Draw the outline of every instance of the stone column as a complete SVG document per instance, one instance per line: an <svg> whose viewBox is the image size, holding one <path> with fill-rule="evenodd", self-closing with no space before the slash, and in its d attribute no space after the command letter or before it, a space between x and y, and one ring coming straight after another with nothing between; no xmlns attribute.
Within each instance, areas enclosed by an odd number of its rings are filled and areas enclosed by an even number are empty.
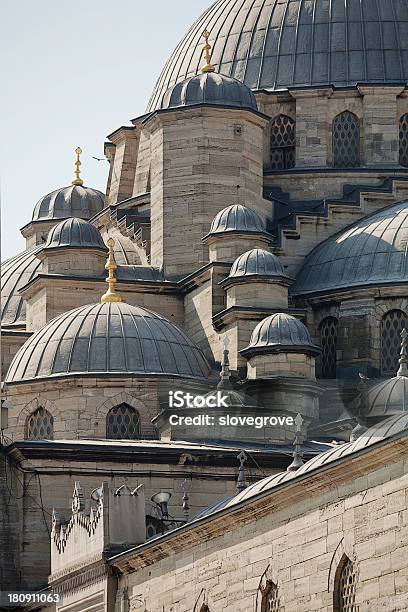
<svg viewBox="0 0 408 612"><path fill-rule="evenodd" d="M112 164L112 168L110 180L109 194L107 198L108 205L113 205L126 199L132 197L133 191L137 158L140 130L137 126L132 127L121 127L109 136L110 141L115 145L115 152Z"/></svg>
<svg viewBox="0 0 408 612"><path fill-rule="evenodd" d="M208 245L201 240L209 231L212 220L219 211L231 204L242 203L256 210L266 219L268 203L262 200L263 169L263 130L267 124L267 119L251 111L200 106L170 111L159 111L146 121L145 126L150 132L151 162L151 231L152 241L151 262L153 266L162 266L168 278L186 275L209 262Z"/></svg>
<svg viewBox="0 0 408 612"><path fill-rule="evenodd" d="M397 97L404 91L404 87L398 86L359 86L359 90L363 98L363 112L364 124L362 128L364 130L363 149L365 153L365 158L361 162L368 166L373 165L383 166L389 164L398 164L399 160L399 125L397 107Z"/></svg>
<svg viewBox="0 0 408 612"><path fill-rule="evenodd" d="M333 91L331 87L309 90L291 90L291 94L296 100L296 167L319 167L327 165L328 149L327 109L328 105L328 100Z"/></svg>

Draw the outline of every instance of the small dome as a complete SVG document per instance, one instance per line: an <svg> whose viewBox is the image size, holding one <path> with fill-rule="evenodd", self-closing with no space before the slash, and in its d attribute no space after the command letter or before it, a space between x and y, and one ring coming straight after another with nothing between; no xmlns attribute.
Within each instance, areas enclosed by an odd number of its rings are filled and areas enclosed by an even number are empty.
<svg viewBox="0 0 408 612"><path fill-rule="evenodd" d="M19 293L20 289L35 277L41 268L41 262L36 256L42 248L42 246L35 246L19 254L2 263L1 268L1 322L2 326L8 326L13 325L20 326L25 325L26 311L26 306L25 301Z"/></svg>
<svg viewBox="0 0 408 612"><path fill-rule="evenodd" d="M42 197L35 206L32 218L32 221L59 219L74 217L85 219L90 219L104 208L104 194L97 190L86 187L74 185L58 189Z"/></svg>
<svg viewBox="0 0 408 612"><path fill-rule="evenodd" d="M249 233L265 233L265 226L260 216L254 210L242 205L231 205L218 213L212 222L208 236L216 234L221 234L226 232Z"/></svg>
<svg viewBox="0 0 408 612"><path fill-rule="evenodd" d="M163 95L160 108L165 109L205 104L212 105L243 108L258 111L257 104L254 94L248 87L236 79L213 72L208 72L191 77L169 88Z"/></svg>
<svg viewBox="0 0 408 612"><path fill-rule="evenodd" d="M240 354L247 355L258 353L284 352L307 353L305 354L317 355L320 351L319 347L313 344L309 331L303 323L291 315L283 313L277 313L268 317L259 323L253 331L249 345Z"/></svg>
<svg viewBox="0 0 408 612"><path fill-rule="evenodd" d="M259 248L255 248L243 254L236 259L231 268L229 278L236 278L249 276L273 277L288 278L285 273L283 266L279 258L270 252Z"/></svg>
<svg viewBox="0 0 408 612"><path fill-rule="evenodd" d="M375 385L368 391L366 408L364 416L369 421L373 419L378 420L382 420L388 417L398 415L402 413L408 413L408 378L405 376L397 376L393 378L379 383Z"/></svg>
<svg viewBox="0 0 408 612"><path fill-rule="evenodd" d="M209 366L201 350L176 326L162 316L140 307L136 307L122 303L100 303L81 307L58 316L31 337L19 350L11 363L6 379L9 383L71 375L106 375L139 376L150 375L202 379L206 379L210 370Z"/></svg>
<svg viewBox="0 0 408 612"><path fill-rule="evenodd" d="M86 248L101 249L107 252L107 248L98 229L88 222L82 219L73 217L62 221L52 228L49 233L45 246L46 249L69 247L74 248Z"/></svg>
<svg viewBox="0 0 408 612"><path fill-rule="evenodd" d="M344 289L356 287L373 286L395 283L406 283L408 279L408 255L406 244L408 229L408 202L400 202L364 218L333 236L316 247L307 258L301 269L291 290L292 295L301 295L332 292L340 288Z"/></svg>

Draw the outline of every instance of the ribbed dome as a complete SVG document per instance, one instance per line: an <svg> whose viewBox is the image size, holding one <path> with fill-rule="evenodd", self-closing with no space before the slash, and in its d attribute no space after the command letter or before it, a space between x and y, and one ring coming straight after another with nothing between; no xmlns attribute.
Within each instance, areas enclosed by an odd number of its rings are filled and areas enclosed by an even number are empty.
<svg viewBox="0 0 408 612"><path fill-rule="evenodd" d="M253 331L249 345L240 354L247 355L258 353L287 352L292 352L305 353L315 355L320 352L320 348L313 344L309 331L303 323L291 315L284 313L278 313L270 316L265 319L258 324Z"/></svg>
<svg viewBox="0 0 408 612"><path fill-rule="evenodd" d="M213 72L195 75L173 86L163 95L159 108L164 109L189 106L202 104L217 105L232 107L247 108L257 111L257 103L254 95L251 90L238 80Z"/></svg>
<svg viewBox="0 0 408 612"><path fill-rule="evenodd" d="M249 276L276 277L287 278L282 264L279 258L270 252L259 248L255 248L243 254L236 259L231 268L229 278L235 278Z"/></svg>
<svg viewBox="0 0 408 612"><path fill-rule="evenodd" d="M202 64L203 30L208 29L211 33L209 41L213 48L211 62L220 73L234 77L253 89L284 89L295 86L318 86L332 84L339 87L352 86L358 82L381 83L407 82L408 78L408 55L405 48L408 31L408 3L404 0L330 0L265 0L258 2L251 0L216 0L192 26L168 60L157 83L148 107L149 112L159 107L164 92L174 84L198 73Z"/></svg>
<svg viewBox="0 0 408 612"><path fill-rule="evenodd" d="M50 230L45 246L46 249L68 247L102 249L106 252L107 248L98 229L87 221L77 218L69 218L59 223Z"/></svg>
<svg viewBox="0 0 408 612"><path fill-rule="evenodd" d="M2 326L17 325L24 325L26 317L26 307L25 302L19 294L19 289L35 277L41 268L41 261L35 256L42 248L42 246L36 246L19 254L2 263L1 268L1 322Z"/></svg>
<svg viewBox="0 0 408 612"><path fill-rule="evenodd" d="M71 217L76 217L84 219L89 219L101 211L104 207L104 194L97 190L82 186L70 185L70 186L58 189L42 197L35 206L32 218L33 221L41 220L60 219Z"/></svg>
<svg viewBox="0 0 408 612"><path fill-rule="evenodd" d="M209 373L209 367L200 349L175 325L163 317L140 307L131 306L125 303L102 303L85 306L68 312L54 319L29 339L17 353L10 366L6 379L10 383L27 380L48 378L52 376L120 374L124 376L137 375L179 376L183 378L206 378Z"/></svg>
<svg viewBox="0 0 408 612"><path fill-rule="evenodd" d="M260 216L254 210L242 205L232 205L218 212L213 220L211 226L210 231L208 235L218 234L228 232L251 233L265 233L265 226Z"/></svg>
<svg viewBox="0 0 408 612"><path fill-rule="evenodd" d="M403 412L408 412L408 378L404 376L396 376L396 377L377 384L368 391L367 402L367 409L364 416L368 419L383 419L387 417L397 415Z"/></svg>
<svg viewBox="0 0 408 612"><path fill-rule="evenodd" d="M373 286L396 283L408 282L408 256L406 247L408 234L408 202L402 202L394 205L361 220L330 238L312 251L300 271L291 291L294 295L333 291L339 288L349 288L359 286Z"/></svg>

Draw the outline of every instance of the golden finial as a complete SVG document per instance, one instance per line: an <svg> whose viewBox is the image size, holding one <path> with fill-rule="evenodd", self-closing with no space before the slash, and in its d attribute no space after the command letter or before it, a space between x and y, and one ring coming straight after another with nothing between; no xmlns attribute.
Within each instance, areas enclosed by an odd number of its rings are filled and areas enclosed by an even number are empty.
<svg viewBox="0 0 408 612"><path fill-rule="evenodd" d="M210 34L210 33L206 28L202 34L202 35L205 40L204 51L205 64L202 66L201 71L204 73L214 72L215 71L215 67L210 63L211 57L211 46L208 41Z"/></svg>
<svg viewBox="0 0 408 612"><path fill-rule="evenodd" d="M105 268L108 272L108 277L105 279L108 284L108 290L101 298L101 302L121 302L122 300L121 296L116 290L116 286L117 280L114 273L117 269L117 265L115 260L114 253L113 249L115 242L112 238L109 238L107 242L109 250L109 254Z"/></svg>
<svg viewBox="0 0 408 612"><path fill-rule="evenodd" d="M74 185L81 186L83 185L83 181L80 177L80 170L81 164L80 157L82 153L82 149L78 146L75 151L76 154L75 169L74 173L76 178L72 181L73 186Z"/></svg>

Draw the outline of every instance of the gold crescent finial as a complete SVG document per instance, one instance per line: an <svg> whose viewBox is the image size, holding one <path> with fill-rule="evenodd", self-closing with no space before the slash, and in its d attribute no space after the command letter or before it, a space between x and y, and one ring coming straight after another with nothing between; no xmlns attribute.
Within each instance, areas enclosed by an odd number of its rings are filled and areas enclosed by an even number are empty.
<svg viewBox="0 0 408 612"><path fill-rule="evenodd" d="M82 149L78 146L75 151L76 155L75 168L74 173L76 178L72 181L72 184L75 185L81 186L83 185L83 181L80 177L81 169L80 171L81 164L80 157L82 153Z"/></svg>
<svg viewBox="0 0 408 612"><path fill-rule="evenodd" d="M110 237L107 242L109 250L108 258L106 263L105 268L108 272L108 277L105 279L108 284L108 290L101 298L101 303L110 302L121 302L122 300L121 296L116 290L116 286L117 280L115 276L115 272L117 269L117 265L115 259L113 248L116 242Z"/></svg>
<svg viewBox="0 0 408 612"><path fill-rule="evenodd" d="M211 64L211 46L208 41L210 34L210 33L206 28L202 34L202 35L205 40L205 44L203 49L204 53L205 63L202 67L201 69L202 73L206 73L213 72L215 71L215 67Z"/></svg>

